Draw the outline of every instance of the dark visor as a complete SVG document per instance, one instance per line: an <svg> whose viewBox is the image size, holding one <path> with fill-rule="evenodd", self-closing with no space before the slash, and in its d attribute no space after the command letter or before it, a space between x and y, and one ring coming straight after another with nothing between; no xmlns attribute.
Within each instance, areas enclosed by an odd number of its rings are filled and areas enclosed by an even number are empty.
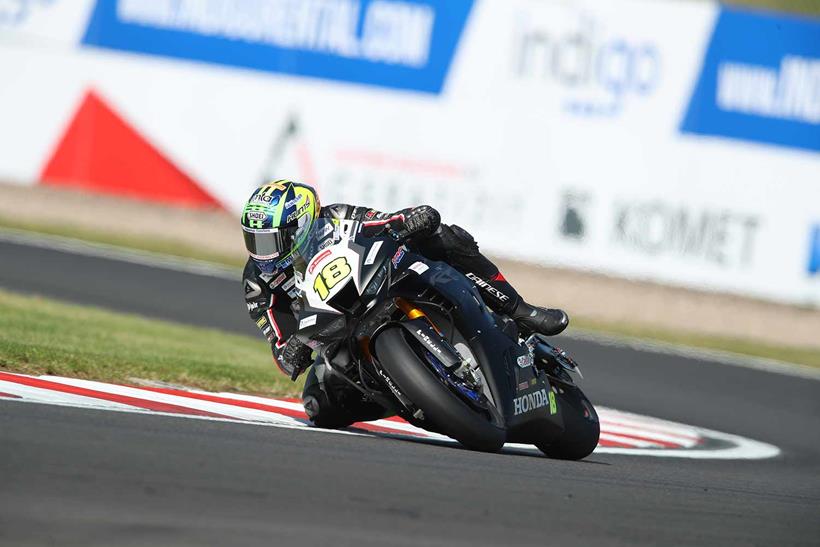
<svg viewBox="0 0 820 547"><path fill-rule="evenodd" d="M243 231L246 248L251 256L257 259L264 260L276 258L283 254L289 253L293 238L293 233L296 228L286 228L273 231L259 232L255 232Z"/></svg>

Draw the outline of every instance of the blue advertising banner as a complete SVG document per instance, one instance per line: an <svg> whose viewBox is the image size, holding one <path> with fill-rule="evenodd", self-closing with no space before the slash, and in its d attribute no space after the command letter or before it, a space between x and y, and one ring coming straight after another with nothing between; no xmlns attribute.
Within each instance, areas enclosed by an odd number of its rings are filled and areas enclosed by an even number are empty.
<svg viewBox="0 0 820 547"><path fill-rule="evenodd" d="M815 275L820 274L820 224L817 224L812 227L810 235L809 256L807 271L811 275Z"/></svg>
<svg viewBox="0 0 820 547"><path fill-rule="evenodd" d="M746 11L722 6L702 67L699 77L681 126L681 132L732 138L820 152L820 21Z"/></svg>
<svg viewBox="0 0 820 547"><path fill-rule="evenodd" d="M89 46L287 74L436 94L440 94L474 0L219 0L197 1L162 0L97 0L81 43Z"/></svg>

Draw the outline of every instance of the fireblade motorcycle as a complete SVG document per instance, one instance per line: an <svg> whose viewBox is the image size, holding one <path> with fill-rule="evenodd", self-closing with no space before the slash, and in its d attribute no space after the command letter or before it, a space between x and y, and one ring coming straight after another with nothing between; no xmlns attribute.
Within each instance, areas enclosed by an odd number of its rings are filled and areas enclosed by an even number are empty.
<svg viewBox="0 0 820 547"><path fill-rule="evenodd" d="M579 371L573 360L538 334L522 340L513 321L488 309L472 282L446 263L429 260L410 251L390 230L380 237L365 237L357 220L318 219L294 260L299 297L295 303L299 327L298 336L318 351L319 359L365 397L419 427L447 435L472 450L497 451L507 442L533 444L549 457L580 460L591 453L599 440L599 422L596 410L572 379Z"/></svg>

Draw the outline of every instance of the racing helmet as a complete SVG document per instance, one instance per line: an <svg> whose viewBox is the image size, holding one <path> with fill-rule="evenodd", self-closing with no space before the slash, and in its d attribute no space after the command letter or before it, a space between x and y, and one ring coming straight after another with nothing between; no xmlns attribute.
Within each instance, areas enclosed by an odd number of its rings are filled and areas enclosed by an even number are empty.
<svg viewBox="0 0 820 547"><path fill-rule="evenodd" d="M264 273L271 273L276 270L284 268L291 264L294 254L306 241L312 227L320 212L320 204L316 191L310 186L283 179L263 185L254 191L244 206L241 217L241 221L246 248L251 258Z"/></svg>

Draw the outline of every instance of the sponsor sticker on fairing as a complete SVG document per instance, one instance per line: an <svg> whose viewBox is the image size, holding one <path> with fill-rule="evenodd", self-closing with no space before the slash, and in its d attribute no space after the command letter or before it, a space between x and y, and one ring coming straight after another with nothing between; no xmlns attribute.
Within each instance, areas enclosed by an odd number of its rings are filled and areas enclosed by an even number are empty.
<svg viewBox="0 0 820 547"><path fill-rule="evenodd" d="M533 365L533 357L530 353L525 355L520 356L516 359L517 365L521 368L525 368L529 367Z"/></svg>
<svg viewBox="0 0 820 547"><path fill-rule="evenodd" d="M317 315L313 314L300 320L299 325L299 329L307 328L316 324L317 320Z"/></svg>
<svg viewBox="0 0 820 547"><path fill-rule="evenodd" d="M401 245L395 253L391 260L392 265L394 269L397 268L401 261L405 255L406 248Z"/></svg>
<svg viewBox="0 0 820 547"><path fill-rule="evenodd" d="M321 230L317 235L316 237L319 238L325 237L334 231L334 227L335 225L331 223L329 223L324 225L324 226Z"/></svg>
<svg viewBox="0 0 820 547"><path fill-rule="evenodd" d="M331 255L331 250L325 250L319 254L313 259L308 267L308 274L313 274L314 271L318 264Z"/></svg>
<svg viewBox="0 0 820 547"><path fill-rule="evenodd" d="M383 243L382 241L376 241L372 246L369 251L364 261L364 265L372 265L375 261L379 251Z"/></svg>
<svg viewBox="0 0 820 547"><path fill-rule="evenodd" d="M546 389L543 388L534 392L523 395L514 399L514 415L518 415L530 412L544 407L548 405L552 406L550 397Z"/></svg>
<svg viewBox="0 0 820 547"><path fill-rule="evenodd" d="M415 272L420 275L427 271L429 268L427 265L422 262L415 262L415 263L411 265L408 269L409 269Z"/></svg>

